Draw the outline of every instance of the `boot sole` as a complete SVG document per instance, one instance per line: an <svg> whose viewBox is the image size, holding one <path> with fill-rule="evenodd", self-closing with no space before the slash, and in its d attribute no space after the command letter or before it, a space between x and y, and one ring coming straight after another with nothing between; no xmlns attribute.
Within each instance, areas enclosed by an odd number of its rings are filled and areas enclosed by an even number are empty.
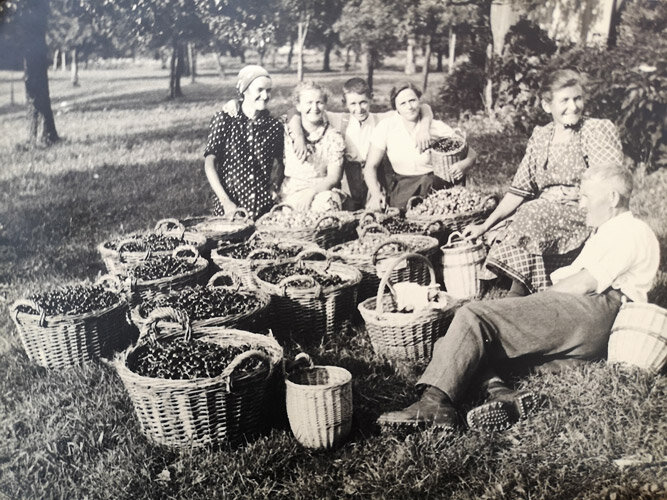
<svg viewBox="0 0 667 500"><path fill-rule="evenodd" d="M524 419L537 410L540 401L537 394L531 391L528 391L517 394L513 399L507 401L497 400L485 403L469 411L466 418L468 425L471 429L476 429L490 432L506 430L521 419Z"/></svg>
<svg viewBox="0 0 667 500"><path fill-rule="evenodd" d="M392 432L400 431L407 432L416 432L423 431L427 429L436 429L442 432L449 432L454 433L456 430L456 426L452 424L441 424L425 420L396 420L384 418L380 416L377 421L377 423L383 432L387 431Z"/></svg>

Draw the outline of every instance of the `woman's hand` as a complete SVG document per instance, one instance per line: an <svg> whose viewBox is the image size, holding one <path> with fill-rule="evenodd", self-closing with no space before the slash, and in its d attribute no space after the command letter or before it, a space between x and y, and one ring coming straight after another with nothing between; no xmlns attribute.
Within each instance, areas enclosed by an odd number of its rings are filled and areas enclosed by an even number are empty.
<svg viewBox="0 0 667 500"><path fill-rule="evenodd" d="M475 239L483 235L486 231L484 224L470 224L463 229L462 234L465 238Z"/></svg>
<svg viewBox="0 0 667 500"><path fill-rule="evenodd" d="M230 216L236 211L237 207L237 205L232 202L227 200L223 200L219 198L220 203L223 209L225 215L230 215Z"/></svg>
<svg viewBox="0 0 667 500"><path fill-rule="evenodd" d="M293 137L293 145L294 151L296 156L299 161L304 162L307 158L308 153L305 138L301 135L297 135Z"/></svg>
<svg viewBox="0 0 667 500"><path fill-rule="evenodd" d="M370 211L377 212L383 211L386 207L386 200L384 196L380 194L381 195L375 195L371 194L366 204L366 209Z"/></svg>
<svg viewBox="0 0 667 500"><path fill-rule="evenodd" d="M290 204L296 211L301 212L308 211L316 194L313 189L306 189L296 193L291 197Z"/></svg>
<svg viewBox="0 0 667 500"><path fill-rule="evenodd" d="M236 99L232 99L228 101L227 101L221 110L230 116L234 117L235 116L239 113L240 107L238 102Z"/></svg>
<svg viewBox="0 0 667 500"><path fill-rule="evenodd" d="M465 169L464 160L453 163L449 168L450 173L454 181L458 181L462 179L464 175Z"/></svg>
<svg viewBox="0 0 667 500"><path fill-rule="evenodd" d="M416 132L415 138L417 147L420 153L422 153L428 149L432 143L432 139L428 129L422 131L420 127L417 127Z"/></svg>

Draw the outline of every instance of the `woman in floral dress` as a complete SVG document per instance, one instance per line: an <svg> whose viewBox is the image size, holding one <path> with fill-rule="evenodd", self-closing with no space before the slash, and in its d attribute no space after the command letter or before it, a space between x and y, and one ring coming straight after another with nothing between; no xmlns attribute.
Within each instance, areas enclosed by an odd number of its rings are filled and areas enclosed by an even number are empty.
<svg viewBox="0 0 667 500"><path fill-rule="evenodd" d="M493 228L497 232L485 263L490 276L502 274L512 279L511 296L519 296L539 291L551 285L549 276L555 269L569 264L576 256L591 230L586 227L583 212L578 206L580 177L589 166L622 162L623 155L617 130L609 120L583 117L584 97L582 74L570 69L559 69L548 75L542 87L541 96L543 109L552 116L553 121L545 126L536 127L528 143L525 155L514 177L507 193L496 208L483 223L470 225L463 230L466 237L478 237Z"/></svg>

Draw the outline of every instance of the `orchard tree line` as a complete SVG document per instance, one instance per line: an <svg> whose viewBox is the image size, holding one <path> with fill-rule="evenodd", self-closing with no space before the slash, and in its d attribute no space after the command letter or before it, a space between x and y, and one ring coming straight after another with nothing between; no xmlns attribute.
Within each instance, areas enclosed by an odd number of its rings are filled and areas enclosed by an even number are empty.
<svg viewBox="0 0 667 500"><path fill-rule="evenodd" d="M512 127L528 131L541 118L535 91L542 73L555 65L577 66L593 76L591 114L598 112L619 124L627 151L635 160L662 166L665 156L665 82L665 41L662 34L667 26L667 4L660 0L616 0L608 43L594 48L553 40L527 15L501 30L501 43L497 42L492 10L507 7L529 14L545 4L535 0L0 0L0 54L0 65L13 56L23 66L28 110L29 141L50 144L59 140L49 100L48 65L64 69L69 58L73 85L78 85L78 62L94 57L120 57L140 51L161 54L169 70L169 98L181 97L181 77L196 78L197 53L215 53L222 73L221 54L237 57L243 63L248 52L255 52L261 62L279 47L288 47L287 66L291 68L295 59L298 80L303 79L303 55L306 47L323 51L322 71L331 71L331 57L334 52L345 58L345 70L358 58L372 89L374 70L382 64L383 58L401 49L405 51L405 74L416 74L416 52L421 50L422 89L426 89L433 58L437 72L446 64L449 75L440 93L442 104L436 107L451 115L481 112ZM643 70L636 66L646 60Z"/></svg>

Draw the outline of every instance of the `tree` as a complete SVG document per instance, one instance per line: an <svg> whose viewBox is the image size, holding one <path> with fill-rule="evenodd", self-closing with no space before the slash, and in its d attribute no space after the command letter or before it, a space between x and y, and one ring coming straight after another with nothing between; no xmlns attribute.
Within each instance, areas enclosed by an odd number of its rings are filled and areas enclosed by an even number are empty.
<svg viewBox="0 0 667 500"><path fill-rule="evenodd" d="M48 77L48 60L46 40L46 32L50 9L48 0L8 0L0 4L0 31L6 30L14 38L18 41L17 45L21 51L24 63L24 78L27 104L28 130L28 139L30 143L41 142L48 145L54 143L59 140L51 107Z"/></svg>
<svg viewBox="0 0 667 500"><path fill-rule="evenodd" d="M396 35L398 24L396 13L401 11L400 7L391 1L383 0L352 0L344 6L340 19L335 23L334 27L340 34L341 42L345 45L350 45L363 54L367 77L367 83L372 90L373 84L373 71L382 56L391 52L396 48L398 41Z"/></svg>

